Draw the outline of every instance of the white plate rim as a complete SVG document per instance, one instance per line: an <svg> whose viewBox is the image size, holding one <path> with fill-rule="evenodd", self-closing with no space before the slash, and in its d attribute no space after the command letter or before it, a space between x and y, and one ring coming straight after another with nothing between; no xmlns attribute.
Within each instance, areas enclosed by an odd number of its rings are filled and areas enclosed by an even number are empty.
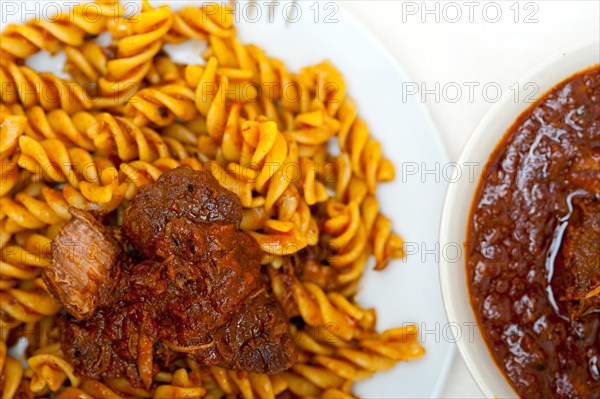
<svg viewBox="0 0 600 399"><path fill-rule="evenodd" d="M411 81L408 75L390 52L376 36L365 26L363 22L340 1L333 1L339 5L340 14L347 20L349 24L368 40L369 44L373 46L385 59L388 64L393 68L404 81ZM440 152L440 156L443 156L445 161L449 160L447 149L444 145L437 127L426 106L417 100L417 107L423 115L423 123L427 123L432 132L430 139ZM439 398L446 381L448 373L455 355L455 346L450 344L439 372L436 376L435 386L431 389L432 394L431 398ZM161 0L158 2L166 4L176 2L180 2L183 0ZM58 0L57 3L69 3L65 0ZM432 284L431 289L437 289L437 284ZM397 181L390 184L403 184ZM190 2L197 2L197 0L193 0Z"/></svg>
<svg viewBox="0 0 600 399"><path fill-rule="evenodd" d="M402 81L408 82L412 81L404 70L386 47L382 43L342 2L334 0L333 2L339 6L339 11L338 16L351 26L351 28L359 32L369 43L385 60L387 64L393 68ZM414 101L416 107L422 115L423 120L422 122L427 124L432 133L429 137L431 144L437 147L436 149L440 151L440 157L439 161L449 161L449 156L438 129L426 106L421 101ZM449 371L455 357L456 349L454 344L450 343L444 358L443 363L436 375L436 380L434 385L431 389L429 399L440 398L446 382ZM439 291L439 285L432 282L432 287L427 287ZM439 228L439 217L442 211L441 206L438 210L438 230ZM154 1L168 3L174 0L152 0ZM368 118L364 111L358 111L362 116ZM396 180L387 184L403 184ZM279 57L278 53L269 53L270 56ZM439 269L435 264L437 276L439 280ZM438 236L438 231L433 232L436 240ZM443 312L444 322L447 322L445 312ZM240 39L245 40L244 36L240 33ZM380 138L375 132L374 138ZM401 222L393 219L392 219L396 224ZM258 46L266 43L257 42ZM379 199L382 193L377 193ZM395 395L392 391L389 395ZM282 4L286 1L291 0L284 0ZM336 64L336 60L332 61ZM395 396L388 396L391 398Z"/></svg>
<svg viewBox="0 0 600 399"><path fill-rule="evenodd" d="M410 77L391 53L376 36L360 19L339 1L335 2L340 4L340 8L347 15L349 19L369 40L384 56L390 64L395 68L405 81L412 82ZM432 392L432 399L441 399L441 393L446 383L451 366L456 355L456 345L451 345L439 375L435 386ZM449 160L448 152L441 138L441 134L430 113L428 108L422 102L418 102L421 110L431 125L435 133L433 138L437 143L438 147L441 148L446 159ZM443 205L440 214L443 212ZM441 274L440 277L440 284L441 282Z"/></svg>

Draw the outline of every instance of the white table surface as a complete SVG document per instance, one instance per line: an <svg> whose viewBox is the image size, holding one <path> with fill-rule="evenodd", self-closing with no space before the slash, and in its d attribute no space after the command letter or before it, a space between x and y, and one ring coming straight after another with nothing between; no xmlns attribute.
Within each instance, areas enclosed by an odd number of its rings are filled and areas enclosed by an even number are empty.
<svg viewBox="0 0 600 399"><path fill-rule="evenodd" d="M511 1L482 2L455 1L451 6L444 1L427 1L424 6L422 1L388 1L348 0L341 2L380 40L417 86L435 91L438 86L439 98L433 92L427 95L424 102L438 128L451 160L457 160L471 132L493 103L493 88L500 86L503 91L509 91L512 84L536 64L574 43L592 38L600 38L600 0L570 1L555 0L533 1ZM457 351L441 398L483 398ZM502 10L499 22L493 23L495 9ZM461 10L462 16L458 22L450 22L457 17L456 10ZM462 87L462 95L457 99L456 87ZM481 89L487 85L489 89L487 96ZM427 15L425 7L434 12Z"/></svg>

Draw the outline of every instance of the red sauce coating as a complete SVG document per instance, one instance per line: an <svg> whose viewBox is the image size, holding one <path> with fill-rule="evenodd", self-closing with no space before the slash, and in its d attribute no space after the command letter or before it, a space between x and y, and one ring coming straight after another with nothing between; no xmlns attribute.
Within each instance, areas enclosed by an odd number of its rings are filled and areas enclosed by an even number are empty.
<svg viewBox="0 0 600 399"><path fill-rule="evenodd" d="M596 66L571 77L556 86L521 115L514 123L489 159L488 167L480 182L471 210L468 229L467 278L471 293L471 301L487 344L498 365L520 396L526 398L600 398L600 291L600 204L600 67Z"/></svg>

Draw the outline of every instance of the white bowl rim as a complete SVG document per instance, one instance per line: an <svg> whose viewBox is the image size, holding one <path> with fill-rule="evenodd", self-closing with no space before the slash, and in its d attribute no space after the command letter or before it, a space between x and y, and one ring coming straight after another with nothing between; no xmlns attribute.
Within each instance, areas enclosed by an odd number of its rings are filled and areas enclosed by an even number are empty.
<svg viewBox="0 0 600 399"><path fill-rule="evenodd" d="M589 38L568 46L535 66L516 81L520 88L524 82L533 82L537 79L544 81L544 87L536 93L534 102L538 101L548 90L579 71L600 64L600 41L596 38ZM525 111L531 104L518 103L524 106L516 117L506 121L505 126L492 128L493 119L510 105L515 105L514 97L512 92L505 92L500 99L487 112L471 134L457 162L458 165L463 165L468 161L473 159L473 154L477 153L478 144L493 130L498 130L502 133L493 139L495 148L518 115ZM451 223L452 215L455 210L457 197L465 190L465 186L470 186L473 192L477 188L481 176L479 174L473 183L461 179L456 183L449 183L442 209L439 238L441 248L450 243L463 243L467 235L452 233L458 228ZM490 387L490 382L486 379L480 363L475 357L476 346L459 336L455 336L455 341L469 372L483 394L489 398L507 397L506 393L501 394ZM457 315L459 307L464 305L455 300L454 295L459 287L453 287L449 280L450 272L450 263L444 257L440 257L439 265L440 285L444 306L449 323L461 323ZM555 81L551 81L547 78L548 72L565 65L565 69L576 65L589 57L594 50L597 58L590 64L583 64L579 68L566 73L563 77ZM496 364L489 349L485 343L488 361L485 367L493 366L502 377L504 381L498 383L510 389L512 397L518 397L507 378ZM469 195L468 200L469 211L463 218L463 224L460 231L464 232L470 211L473 195ZM465 275L462 289L467 290L470 299L470 295ZM488 152L482 158L487 162L492 152ZM465 274L464 258L460 263ZM469 311L474 314L469 299ZM475 333L481 335L478 327Z"/></svg>

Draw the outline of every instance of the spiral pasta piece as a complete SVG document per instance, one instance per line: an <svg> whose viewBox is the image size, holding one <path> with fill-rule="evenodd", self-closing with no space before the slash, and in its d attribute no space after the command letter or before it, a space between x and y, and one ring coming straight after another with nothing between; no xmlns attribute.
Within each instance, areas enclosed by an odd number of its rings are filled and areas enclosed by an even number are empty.
<svg viewBox="0 0 600 399"><path fill-rule="evenodd" d="M77 47L69 46L64 49L66 57L65 69L79 84L83 86L90 95L97 94L97 81L103 76L107 75L108 71L108 60L107 51L99 46L96 42L88 41Z"/></svg>
<svg viewBox="0 0 600 399"><path fill-rule="evenodd" d="M324 184L317 179L318 170L320 166L318 161L305 157L301 157L300 161L301 177L302 175L301 185L306 203L311 206L321 202L327 201L329 198L329 194Z"/></svg>
<svg viewBox="0 0 600 399"><path fill-rule="evenodd" d="M27 372L31 374L30 390L34 392L39 392L47 388L52 392L54 392L61 388L68 378L71 387L77 388L82 380L76 374L73 366L63 359L60 355L52 353L45 353L44 347L33 356L29 358L27 362L29 366Z"/></svg>
<svg viewBox="0 0 600 399"><path fill-rule="evenodd" d="M66 183L62 190L70 195L75 193L67 187L77 190L86 200L100 204L108 204L115 201L115 197L123 196L129 187L120 183L118 171L108 159L97 157L93 157L86 150L75 147L67 148L62 141L55 139L46 140L39 142L26 136L20 136L19 145L21 152L18 162L20 167L38 176L42 179L59 183Z"/></svg>
<svg viewBox="0 0 600 399"><path fill-rule="evenodd" d="M305 360L294 366L290 372L286 373L286 378L290 383L290 390L297 394L327 396L336 392L344 392L348 397L352 397L348 388L353 382L367 379L375 372L387 370L392 367L399 361L409 361L423 356L424 351L417 339L417 328L413 325L392 329L379 334L371 331L374 320L370 312L365 312L342 297L330 292L329 297L331 305L347 315L352 314L358 322L354 339L347 341L341 340L337 334L340 330L336 323L318 324L296 332L296 342ZM307 290L317 292L313 286Z"/></svg>
<svg viewBox="0 0 600 399"><path fill-rule="evenodd" d="M39 142L27 136L23 136L19 138L19 146L21 153L18 163L20 167L33 173L42 176L44 180L54 181L60 183L67 182L75 187L79 187L80 182L85 181L96 184L100 184L100 174L98 166L88 151L82 148L76 147L68 148L60 139L50 139Z"/></svg>
<svg viewBox="0 0 600 399"><path fill-rule="evenodd" d="M17 193L11 198L7 197L0 199L1 208L6 220L3 224L7 234L13 234L22 231L39 229L49 225L58 225L71 218L67 211L65 215L65 213L60 205L54 207L48 206L48 200L42 196L46 194L45 189L40 183L32 183L23 190ZM11 238L8 236L6 242Z"/></svg>
<svg viewBox="0 0 600 399"><path fill-rule="evenodd" d="M220 143L223 137L227 111L226 104L228 85L228 81L227 77L219 77L217 73L218 62L215 57L211 57L203 68L188 66L186 69L186 84L195 90L193 100L199 113L206 118L207 129L210 137L216 142Z"/></svg>
<svg viewBox="0 0 600 399"><path fill-rule="evenodd" d="M0 110L0 159L5 159L14 153L14 150L17 148L19 136L25 131L27 120L23 115L13 115L11 111L2 103Z"/></svg>
<svg viewBox="0 0 600 399"><path fill-rule="evenodd" d="M133 184L135 187L139 188L157 181L160 176L166 171L172 169L182 166L188 166L196 170L202 170L202 165L196 158L189 158L181 161L171 158L160 158L151 163L142 161L136 161L128 163L121 163L120 168L121 178L124 182Z"/></svg>
<svg viewBox="0 0 600 399"><path fill-rule="evenodd" d="M216 158L219 163L224 162L222 149L209 137L206 124L206 120L200 115L187 122L181 123L174 123L163 128L160 132L162 137L171 149L171 153L176 155L177 159L183 159L189 156L195 156L202 162L208 162Z"/></svg>
<svg viewBox="0 0 600 399"><path fill-rule="evenodd" d="M158 56L154 58L151 67L145 78L149 83L150 85L155 86L178 83L185 83L185 67L172 61L168 56Z"/></svg>
<svg viewBox="0 0 600 399"><path fill-rule="evenodd" d="M16 151L20 137L25 131L27 124L27 119L21 115L13 115L10 109L3 104L0 104L0 161L1 165L0 174L0 198L10 193L19 181L19 173L17 165L18 154ZM3 230L1 236L6 235ZM3 237L0 241L4 241Z"/></svg>
<svg viewBox="0 0 600 399"><path fill-rule="evenodd" d="M187 86L179 85L168 85L158 88L150 88L142 89L132 97L128 104L128 112L132 117L135 124L139 126L144 126L150 123L161 127L173 123L176 117L185 120L190 120L195 117L197 111L194 105L194 93Z"/></svg>
<svg viewBox="0 0 600 399"><path fill-rule="evenodd" d="M338 137L339 146L342 151L342 156L347 158L342 161L344 168L350 168L353 175L365 180L368 190L371 195L375 194L377 182L382 181L391 181L394 177L394 169L392 163L387 159L382 156L380 144L371 136L364 121L357 117L356 108L353 102L347 99L341 106L339 111L342 127ZM338 186L338 195L342 195L344 186Z"/></svg>
<svg viewBox="0 0 600 399"><path fill-rule="evenodd" d="M17 359L7 354L7 348L6 343L2 340L0 340L0 373L3 377L3 383L0 392L2 399L11 399L15 396L23 378L23 366Z"/></svg>
<svg viewBox="0 0 600 399"><path fill-rule="evenodd" d="M4 397L54 397L58 399L141 398L256 398L297 397L352 398L352 383L424 354L413 325L377 333L375 310L361 308L354 300L359 281L373 254L376 269L383 269L390 259L404 256L401 238L392 231L391 221L381 213L375 196L378 183L393 179L394 169L348 96L342 74L328 61L290 73L285 64L257 46L242 44L235 36L233 4L204 3L201 7L185 6L173 13L169 7L154 8L145 0L140 14L123 17L123 9L115 0L98 0L90 5L77 5L72 22L59 15L53 22L32 22L22 27L11 27L2 33L0 49L0 157L3 162L0 202L0 368L4 373L0 390ZM50 243L70 216L71 205L104 216L112 224L121 225L125 208L141 187L155 182L165 171L184 165L208 172L240 198L243 213L240 228L254 237L263 252L263 270L274 295L292 321L290 326L299 354L297 363L288 371L273 376L199 365L195 359L178 357L154 371L149 360L137 365L147 389L133 387L126 378L82 379L61 354L56 314L60 309L47 292L39 274L51 261ZM73 82L23 66L23 59L39 50L54 52L63 48L67 58L65 68ZM162 51L164 45L189 39L206 41L205 65L177 64ZM6 355L6 344L14 337L28 337L28 366L18 368L16 359ZM108 30L114 41L104 48L93 38ZM340 152L334 156L328 146L336 142Z"/></svg>
<svg viewBox="0 0 600 399"><path fill-rule="evenodd" d="M62 12L49 18L36 18L29 21L24 25L9 24L3 32L0 38L0 48L7 53L16 58L24 59L34 54L40 50L45 50L55 54L64 45L77 46L82 45L87 35L96 36L104 32L110 19L118 17L124 10L117 0L97 0L93 3L77 5L67 12Z"/></svg>
<svg viewBox="0 0 600 399"><path fill-rule="evenodd" d="M114 39L118 40L115 57L107 61L106 68L106 75L98 79L98 85L105 100L97 102L96 107L100 108L106 106L120 104L128 100L137 90L139 85L151 68L153 58L159 51L164 39L172 24L172 13L169 7L163 6L155 9L145 0L142 4L142 12L131 18L121 18L108 24L108 28Z"/></svg>
<svg viewBox="0 0 600 399"><path fill-rule="evenodd" d="M339 108L346 96L346 86L343 78L340 72L329 62L326 61L313 66L306 67L301 70L300 74L306 85L314 88L314 97L311 105L313 109L324 109L328 115L335 116Z"/></svg>
<svg viewBox="0 0 600 399"><path fill-rule="evenodd" d="M135 192L135 188L130 184L123 182L115 186L104 186L111 188L110 199L106 202L98 202L87 199L81 192L69 184L64 184L61 190L42 184L32 184L9 200L3 199L2 210L6 218L3 226L12 234L26 230L37 229L46 227L59 226L71 218L69 207L74 207L98 214L107 214L118 208L123 201L131 199ZM86 195L91 196L87 191Z"/></svg>
<svg viewBox="0 0 600 399"><path fill-rule="evenodd" d="M17 162L19 155L18 153L14 153L8 157L0 159L2 163L0 174L0 178L2 182L0 189L0 198L3 197L11 192L19 182L21 176L19 172Z"/></svg>
<svg viewBox="0 0 600 399"><path fill-rule="evenodd" d="M157 399L162 398L179 398L183 399L188 398L197 398L203 396L207 390L203 385L197 373L190 372L185 368L179 368L172 373L161 373L155 377L155 380L165 383L156 388L152 397Z"/></svg>
<svg viewBox="0 0 600 399"><path fill-rule="evenodd" d="M329 202L327 206L329 218L324 221L324 231L334 237L328 242L335 254L328 258L329 264L339 269L350 267L359 267L356 262L364 264L361 256L365 248L369 246L374 255L376 262L376 269L381 269L385 267L391 258L399 258L403 256L403 242L401 238L392 232L391 221L379 212L378 203L374 196L366 195L360 206L356 200L352 200L346 205L333 201Z"/></svg>
<svg viewBox="0 0 600 399"><path fill-rule="evenodd" d="M158 158L166 158L170 156L169 150L168 146L160 135L152 129L145 127L140 128L129 119L121 117L116 117L108 113L102 113L97 117L98 121L88 132L94 143L94 146L105 154L109 155L114 154L118 156L120 160L127 162L137 159L144 161L152 161Z"/></svg>
<svg viewBox="0 0 600 399"><path fill-rule="evenodd" d="M264 208L258 219L254 218L253 226L262 228L261 232L254 231L250 232L266 253L278 256L296 253L308 245L314 245L318 240L318 229L306 201L298 196L298 189L292 184L294 175L298 173L298 150L294 142L288 145L283 135L279 132L275 123L260 117L255 121L244 121L240 128L229 129L229 122L225 132L223 145L235 147L227 151L228 157L236 161L228 163L227 170L234 174L241 185L250 184L251 189L237 191L248 194L253 191L265 196L252 199L248 196L241 195L242 205L251 208ZM245 213L250 217L257 215L257 211ZM242 224L250 223L247 218ZM276 216L271 220L270 215ZM225 176L222 172L218 176Z"/></svg>
<svg viewBox="0 0 600 399"><path fill-rule="evenodd" d="M68 140L74 145L88 151L94 151L96 155L106 156L117 155L121 161L130 161L136 159L151 161L155 159L169 157L172 149L174 153L184 157L188 150L180 148L179 142L163 138L155 131L146 127L139 127L130 120L124 117L115 116L109 113L92 114L87 112L79 112L69 116L62 110L54 110L47 113L37 105L26 112L29 124L24 134L44 144L43 139L55 139ZM88 158L87 160L88 170L94 180L97 174ZM63 165L71 165L66 158L62 163L54 162ZM26 139L25 147L30 149L31 143ZM81 152L72 147L68 151L77 153Z"/></svg>
<svg viewBox="0 0 600 399"><path fill-rule="evenodd" d="M331 333L345 341L350 341L355 335L357 320L352 317L362 317L362 314L356 315L357 314L348 315L340 311L320 287L312 283L306 283L302 284L295 278L292 288L292 293L301 315L308 324L313 326L324 325L332 328Z"/></svg>
<svg viewBox="0 0 600 399"><path fill-rule="evenodd" d="M329 258L329 263L334 267L341 269L345 268L353 262L357 260L366 247L368 239L367 226L364 225L359 206L357 202L353 201L346 205L333 202L328 202L328 214L331 217L324 222L324 231L330 234L334 237L329 242L330 247L334 250L335 254Z"/></svg>
<svg viewBox="0 0 600 399"><path fill-rule="evenodd" d="M221 397L225 395L233 395L246 399L263 398L267 399L276 397L287 389L287 384L281 376L232 371L214 366L208 367L208 375L204 378L203 383L211 397Z"/></svg>
<svg viewBox="0 0 600 399"><path fill-rule="evenodd" d="M38 278L31 281L26 281L14 288L0 291L0 308L10 320L1 320L1 324L9 323L13 320L19 323L31 323L39 321L45 316L51 316L56 314L61 308L47 292L44 283ZM12 251L12 248L5 248L5 251ZM3 324L1 327L6 328ZM8 262L5 263L10 266ZM13 324L13 327L17 325Z"/></svg>
<svg viewBox="0 0 600 399"><path fill-rule="evenodd" d="M88 95L82 87L76 82L63 80L50 73L38 73L26 66L20 65L3 59L0 65L0 100L10 105L18 102L27 108L37 105L48 111L59 108L70 114L85 109L89 109L93 106Z"/></svg>
<svg viewBox="0 0 600 399"><path fill-rule="evenodd" d="M41 106L34 106L24 112L28 123L25 132L26 136L37 141L42 141L46 139L59 139L68 143L74 147L78 147L89 152L94 150L94 145L92 141L88 136L88 130L96 123L94 115L88 112L81 111L70 115L62 109L57 109L47 112Z"/></svg>
<svg viewBox="0 0 600 399"><path fill-rule="evenodd" d="M177 43L189 39L205 40L211 35L227 38L232 37L235 33L233 26L233 18L234 12L232 4L218 3L208 3L198 7L186 6L177 11L174 15L172 27L166 39L170 43Z"/></svg>

